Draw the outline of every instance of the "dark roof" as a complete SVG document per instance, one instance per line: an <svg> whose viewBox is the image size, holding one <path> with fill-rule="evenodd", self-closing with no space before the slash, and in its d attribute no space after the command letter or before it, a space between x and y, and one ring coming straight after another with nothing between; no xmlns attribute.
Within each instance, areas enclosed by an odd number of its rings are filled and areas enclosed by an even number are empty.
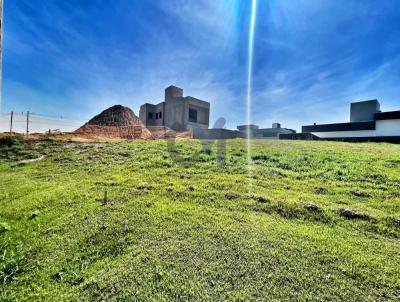
<svg viewBox="0 0 400 302"><path fill-rule="evenodd" d="M260 129L256 129L252 130L255 132L259 131L260 132L280 132L284 130L292 131L295 132L295 130L287 128L258 128Z"/></svg>
<svg viewBox="0 0 400 302"><path fill-rule="evenodd" d="M367 122L361 122L343 123L329 124L313 125L303 126L302 128L302 132L304 133L317 132L327 132L346 131L350 131L371 130L375 130L375 121L371 121Z"/></svg>
<svg viewBox="0 0 400 302"><path fill-rule="evenodd" d="M400 119L400 111L392 111L388 112L383 112L375 113L374 117L376 121L377 120L385 120L396 119Z"/></svg>
<svg viewBox="0 0 400 302"><path fill-rule="evenodd" d="M374 114L374 120L372 121L360 122L340 123L330 124L312 125L302 126L302 133L321 132L325 132L348 131L376 130L376 121L381 120L385 120L400 119L400 111L391 111L389 112L378 112Z"/></svg>

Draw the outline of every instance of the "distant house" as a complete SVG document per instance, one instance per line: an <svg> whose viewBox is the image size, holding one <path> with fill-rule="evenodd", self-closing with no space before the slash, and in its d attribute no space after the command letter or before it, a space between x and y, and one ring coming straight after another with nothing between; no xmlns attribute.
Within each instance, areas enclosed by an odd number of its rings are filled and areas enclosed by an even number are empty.
<svg viewBox="0 0 400 302"><path fill-rule="evenodd" d="M271 139L279 139L280 134L292 134L297 132L293 130L281 127L280 123L274 123L271 128L265 128L261 129L256 125L248 125L238 126L236 130L232 130L221 128L217 124L216 128L209 129L210 108L210 103L190 96L183 97L183 89L173 86L171 86L165 89L165 94L164 101L156 104L145 103L140 107L139 118L146 127L163 126L179 132L186 131L192 131L193 137L201 139L221 139L246 138L248 133L246 128L250 128L250 138Z"/></svg>
<svg viewBox="0 0 400 302"><path fill-rule="evenodd" d="M208 129L209 125L210 107L210 103L190 96L183 97L183 89L173 86L171 86L165 89L165 96L164 101L157 104L144 103L140 108L139 117L145 126L164 126L177 131L187 131L194 128L203 129Z"/></svg>
<svg viewBox="0 0 400 302"><path fill-rule="evenodd" d="M239 136L244 137L248 137L248 133L250 138L269 139L279 139L280 135L285 134L292 134L296 133L296 131L291 129L286 128L282 128L280 123L273 123L271 128L261 128L260 130L259 126L255 125L248 125L236 126L239 131L241 135Z"/></svg>
<svg viewBox="0 0 400 302"><path fill-rule="evenodd" d="M361 141L391 141L400 142L400 111L382 112L380 110L380 103L376 100L368 100L370 101L357 102L351 103L350 112L350 122L345 123L323 124L316 125L318 124L303 126L302 129L302 133L308 133L323 139L335 139Z"/></svg>
<svg viewBox="0 0 400 302"><path fill-rule="evenodd" d="M217 128L204 130L200 129L195 130L193 133L194 138L207 139L223 139L244 138L248 137L254 139L267 139L271 140L276 139L280 139L281 134L294 134L297 132L294 130L280 127L282 126L278 123L274 123L271 128L258 128L260 127L254 124L237 126L237 130L233 130Z"/></svg>

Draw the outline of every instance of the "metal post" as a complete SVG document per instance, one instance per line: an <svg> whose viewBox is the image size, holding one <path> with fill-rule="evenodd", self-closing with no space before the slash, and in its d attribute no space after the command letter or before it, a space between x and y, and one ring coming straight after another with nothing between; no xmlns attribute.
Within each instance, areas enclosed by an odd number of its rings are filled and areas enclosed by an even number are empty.
<svg viewBox="0 0 400 302"><path fill-rule="evenodd" d="M29 111L27 111L26 127L26 134L28 137L29 133Z"/></svg>
<svg viewBox="0 0 400 302"><path fill-rule="evenodd" d="M13 111L11 111L10 127L10 134L12 134L13 120Z"/></svg>

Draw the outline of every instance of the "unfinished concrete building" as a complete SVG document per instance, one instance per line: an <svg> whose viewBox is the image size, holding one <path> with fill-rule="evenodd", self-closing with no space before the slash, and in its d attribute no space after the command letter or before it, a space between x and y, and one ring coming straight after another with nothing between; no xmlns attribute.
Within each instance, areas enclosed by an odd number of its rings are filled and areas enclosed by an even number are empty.
<svg viewBox="0 0 400 302"><path fill-rule="evenodd" d="M198 99L190 96L183 97L183 89L173 86L171 86L165 89L165 96L164 101L157 104L146 103L141 106L139 114L140 119L146 127L153 126L164 126L179 132L195 129L208 129L209 125L210 107L210 103Z"/></svg>

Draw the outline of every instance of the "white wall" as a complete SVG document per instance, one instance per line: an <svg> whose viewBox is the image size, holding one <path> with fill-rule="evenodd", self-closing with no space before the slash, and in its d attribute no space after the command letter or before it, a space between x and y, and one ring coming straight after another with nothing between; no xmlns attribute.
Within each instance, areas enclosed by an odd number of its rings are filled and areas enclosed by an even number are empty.
<svg viewBox="0 0 400 302"><path fill-rule="evenodd" d="M388 120L376 121L376 132L377 132L379 136L400 136L400 119L395 119L397 120Z"/></svg>
<svg viewBox="0 0 400 302"><path fill-rule="evenodd" d="M312 132L312 134L322 138L329 138L362 137L388 136L400 136L400 119L393 120L376 120L376 130L349 131L324 132Z"/></svg>

